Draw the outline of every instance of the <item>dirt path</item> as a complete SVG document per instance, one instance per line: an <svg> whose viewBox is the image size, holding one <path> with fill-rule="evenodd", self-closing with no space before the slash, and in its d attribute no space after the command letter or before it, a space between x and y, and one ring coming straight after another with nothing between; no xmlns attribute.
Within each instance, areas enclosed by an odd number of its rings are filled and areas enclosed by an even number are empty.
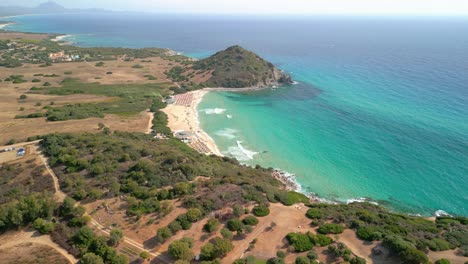
<svg viewBox="0 0 468 264"><path fill-rule="evenodd" d="M78 263L78 260L56 244L51 240L50 236L46 235L38 235L38 232L34 231L21 231L17 232L11 232L4 235L7 241L1 241L0 249L6 249L20 244L27 243L34 243L38 244L45 245L52 248L57 251L66 258L68 259L69 263Z"/></svg>
<svg viewBox="0 0 468 264"><path fill-rule="evenodd" d="M148 126L146 134L151 134L152 130L154 117L154 113L149 110L151 109L148 109L148 114L150 118L149 118L148 122Z"/></svg>
<svg viewBox="0 0 468 264"><path fill-rule="evenodd" d="M151 256L152 257L160 262L165 263L171 263L171 260L169 259L165 256L158 252L151 252L151 249L147 248L146 248L141 244L125 236L124 236L122 240L125 243L139 250L144 251L148 251ZM89 222L101 232L107 235L110 235L110 229L103 226L93 218L90 215L91 219L91 222Z"/></svg>
<svg viewBox="0 0 468 264"><path fill-rule="evenodd" d="M66 194L61 191L59 184L58 178L54 172L50 167L48 164L46 157L40 152L38 150L38 154L46 168L51 176L53 180L55 190L55 194L56 198L59 202L63 202L66 196Z"/></svg>

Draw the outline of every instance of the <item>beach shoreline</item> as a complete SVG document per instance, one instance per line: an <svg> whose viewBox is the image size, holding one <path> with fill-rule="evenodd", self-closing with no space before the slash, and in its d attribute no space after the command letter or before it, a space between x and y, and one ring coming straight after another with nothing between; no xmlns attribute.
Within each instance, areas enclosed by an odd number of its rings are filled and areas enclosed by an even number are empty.
<svg viewBox="0 0 468 264"><path fill-rule="evenodd" d="M5 28L11 25L16 24L12 22L6 22L8 23L0 24L0 30L5 30Z"/></svg>
<svg viewBox="0 0 468 264"><path fill-rule="evenodd" d="M219 149L212 138L200 127L200 125L197 107L204 97L209 91L203 90L199 90L186 93L180 96L191 96L191 101L189 105L181 105L176 103L167 105L164 109L160 109L168 116L168 126L174 134L182 131L192 133L194 138L192 142L188 145L195 148L198 144L202 144L209 150L204 154L213 154L219 156L224 156Z"/></svg>

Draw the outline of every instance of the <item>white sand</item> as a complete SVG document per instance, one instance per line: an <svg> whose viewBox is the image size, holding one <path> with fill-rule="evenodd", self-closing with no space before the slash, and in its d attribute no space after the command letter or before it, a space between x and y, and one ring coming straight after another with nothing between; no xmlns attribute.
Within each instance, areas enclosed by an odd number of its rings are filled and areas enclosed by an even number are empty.
<svg viewBox="0 0 468 264"><path fill-rule="evenodd" d="M198 116L197 106L201 101L204 95L209 92L205 90L199 90L190 92L192 94L193 98L191 106L189 107L179 105L171 104L161 110L168 115L168 127L174 132L181 131L185 131L193 133L197 139L204 143L207 146L211 153L219 156L223 156L216 145L211 137L204 131L200 127Z"/></svg>

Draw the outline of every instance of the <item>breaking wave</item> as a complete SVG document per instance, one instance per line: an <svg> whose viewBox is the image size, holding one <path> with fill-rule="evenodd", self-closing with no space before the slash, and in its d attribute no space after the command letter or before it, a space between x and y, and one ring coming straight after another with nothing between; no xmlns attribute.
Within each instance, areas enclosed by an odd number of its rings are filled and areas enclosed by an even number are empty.
<svg viewBox="0 0 468 264"><path fill-rule="evenodd" d="M243 146L242 145L242 141L236 141L236 145L234 146L229 147L227 153L236 158L237 160L242 161L248 161L253 159L256 154L258 154L258 152L255 152L247 149Z"/></svg>
<svg viewBox="0 0 468 264"><path fill-rule="evenodd" d="M203 112L208 115L213 114L222 114L228 109L217 108L213 108L211 109L206 109L200 110Z"/></svg>

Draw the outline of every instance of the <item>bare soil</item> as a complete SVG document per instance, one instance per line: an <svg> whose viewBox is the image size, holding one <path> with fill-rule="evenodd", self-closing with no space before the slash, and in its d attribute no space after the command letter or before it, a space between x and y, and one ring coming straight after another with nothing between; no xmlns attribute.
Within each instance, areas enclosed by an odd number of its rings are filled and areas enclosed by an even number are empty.
<svg viewBox="0 0 468 264"><path fill-rule="evenodd" d="M54 243L48 235L41 235L35 231L19 231L15 232L10 232L0 235L0 263L29 263L34 264L39 263L50 264L77 263L78 260Z"/></svg>

